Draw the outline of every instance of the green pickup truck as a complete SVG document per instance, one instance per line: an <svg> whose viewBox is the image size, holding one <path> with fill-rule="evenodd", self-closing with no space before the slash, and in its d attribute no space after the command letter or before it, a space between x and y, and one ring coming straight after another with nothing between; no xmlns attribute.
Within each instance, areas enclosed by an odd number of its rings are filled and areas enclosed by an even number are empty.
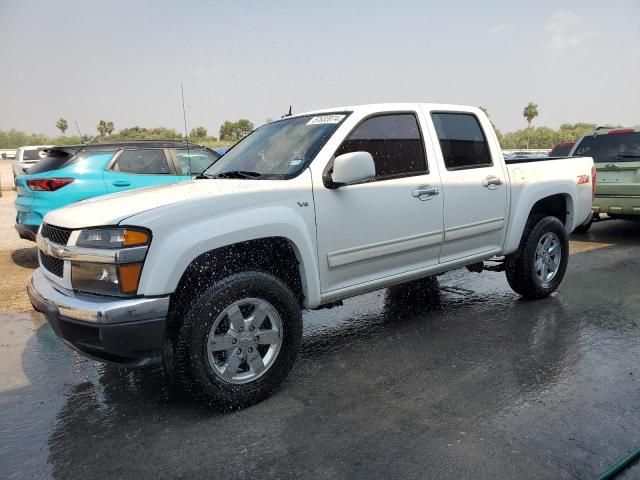
<svg viewBox="0 0 640 480"><path fill-rule="evenodd" d="M627 128L623 129L618 128L612 129L601 128L596 131L583 136L572 149L570 156L589 156L593 158L597 172L596 190L593 205L593 215L591 220L575 230L579 232L586 232L589 228L593 219L604 213L611 217L632 220L640 220L640 129Z"/></svg>

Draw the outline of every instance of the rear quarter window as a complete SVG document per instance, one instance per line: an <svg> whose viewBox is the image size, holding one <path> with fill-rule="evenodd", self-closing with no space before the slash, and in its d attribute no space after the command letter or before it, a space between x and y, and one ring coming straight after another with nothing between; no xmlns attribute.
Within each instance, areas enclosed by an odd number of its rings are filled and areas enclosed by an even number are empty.
<svg viewBox="0 0 640 480"><path fill-rule="evenodd" d="M43 153L43 149L27 149L23 151L22 161L26 161L39 160L47 156Z"/></svg>
<svg viewBox="0 0 640 480"><path fill-rule="evenodd" d="M33 166L27 171L29 175L55 170L62 168L68 163L73 156L69 154L64 152L58 152L47 156Z"/></svg>
<svg viewBox="0 0 640 480"><path fill-rule="evenodd" d="M55 150L28 170L29 175L37 174L50 171L57 170L68 167L81 161L86 160L93 164L92 158L95 157L96 161L104 160L104 155L109 155L110 158L115 152L103 151L95 151L93 152L83 151L73 154L73 151Z"/></svg>

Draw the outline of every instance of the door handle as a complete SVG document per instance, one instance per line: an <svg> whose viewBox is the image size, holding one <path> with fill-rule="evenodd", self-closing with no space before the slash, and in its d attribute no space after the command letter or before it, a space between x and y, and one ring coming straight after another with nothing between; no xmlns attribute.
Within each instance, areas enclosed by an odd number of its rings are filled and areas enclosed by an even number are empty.
<svg viewBox="0 0 640 480"><path fill-rule="evenodd" d="M489 175L482 181L482 185L487 188L491 190L495 189L499 186L503 184L502 180L499 178L493 175Z"/></svg>
<svg viewBox="0 0 640 480"><path fill-rule="evenodd" d="M431 187L424 185L416 188L412 193L413 197L420 199L421 201L425 201L429 200L434 196L439 194L439 187Z"/></svg>
<svg viewBox="0 0 640 480"><path fill-rule="evenodd" d="M124 181L116 181L112 182L112 185L118 187L123 187L130 186L130 182Z"/></svg>

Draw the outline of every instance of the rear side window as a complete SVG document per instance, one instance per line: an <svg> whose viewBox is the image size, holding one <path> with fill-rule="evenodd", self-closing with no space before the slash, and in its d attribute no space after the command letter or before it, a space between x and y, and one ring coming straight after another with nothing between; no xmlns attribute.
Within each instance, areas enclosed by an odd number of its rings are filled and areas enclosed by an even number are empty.
<svg viewBox="0 0 640 480"><path fill-rule="evenodd" d="M70 166L82 161L89 161L93 166L93 159L98 162L106 160L104 155L112 156L115 152L111 151L99 151L95 152L87 151L81 151L76 154L76 149L69 148L65 149L51 149L47 156L28 170L29 175L70 167Z"/></svg>
<svg viewBox="0 0 640 480"><path fill-rule="evenodd" d="M342 144L336 152L336 156L357 151L365 151L370 153L374 160L377 178L427 173L427 168L422 138L416 118L413 114L389 114L370 118L361 123Z"/></svg>
<svg viewBox="0 0 640 480"><path fill-rule="evenodd" d="M111 168L112 170L125 173L138 174L170 174L171 172L163 149L140 149L138 150L125 150L120 153Z"/></svg>
<svg viewBox="0 0 640 480"><path fill-rule="evenodd" d="M24 161L39 160L45 156L47 155L42 151L45 149L25 149L23 152L22 160Z"/></svg>
<svg viewBox="0 0 640 480"><path fill-rule="evenodd" d="M30 175L60 169L67 165L72 156L69 152L59 151L54 151L52 152L30 168L29 167L28 174Z"/></svg>
<svg viewBox="0 0 640 480"><path fill-rule="evenodd" d="M592 157L595 163L605 163L636 162L640 161L640 132L630 132L626 133L620 133L593 135L586 136L582 139L573 152L573 156L583 156Z"/></svg>
<svg viewBox="0 0 640 480"><path fill-rule="evenodd" d="M214 163L221 155L202 149L176 149L176 156L179 161L182 172L183 175L196 174L200 174Z"/></svg>
<svg viewBox="0 0 640 480"><path fill-rule="evenodd" d="M486 139L478 121L474 115L461 113L432 113L432 118L438 137L444 160L447 170L456 170L487 167L493 165Z"/></svg>

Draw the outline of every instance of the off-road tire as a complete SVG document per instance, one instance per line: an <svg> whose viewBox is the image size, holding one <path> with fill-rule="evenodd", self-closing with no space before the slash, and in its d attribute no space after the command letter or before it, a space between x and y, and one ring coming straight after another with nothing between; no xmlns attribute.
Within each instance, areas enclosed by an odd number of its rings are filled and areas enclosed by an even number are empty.
<svg viewBox="0 0 640 480"><path fill-rule="evenodd" d="M561 283L565 274L568 262L569 252L569 244L567 232L561 221L557 217L536 215L531 217L526 224L518 250L512 254L508 255L505 261L505 269L508 282L512 289L526 299L538 299L547 297L557 289ZM536 274L535 261L536 249L541 238L548 232L554 232L560 241L561 251L561 256L559 268L555 276L545 287Z"/></svg>
<svg viewBox="0 0 640 480"><path fill-rule="evenodd" d="M175 376L186 392L198 402L216 410L227 411L246 407L259 402L275 391L288 374L295 360L302 336L302 320L299 302L292 290L278 278L264 272L248 271L231 275L216 282L201 293L187 309L176 334L174 360L173 358ZM277 357L265 373L254 380L247 383L238 384L225 381L216 374L209 363L207 352L207 339L215 319L228 307L233 303L246 298L258 298L269 302L276 310L282 322L282 342Z"/></svg>

